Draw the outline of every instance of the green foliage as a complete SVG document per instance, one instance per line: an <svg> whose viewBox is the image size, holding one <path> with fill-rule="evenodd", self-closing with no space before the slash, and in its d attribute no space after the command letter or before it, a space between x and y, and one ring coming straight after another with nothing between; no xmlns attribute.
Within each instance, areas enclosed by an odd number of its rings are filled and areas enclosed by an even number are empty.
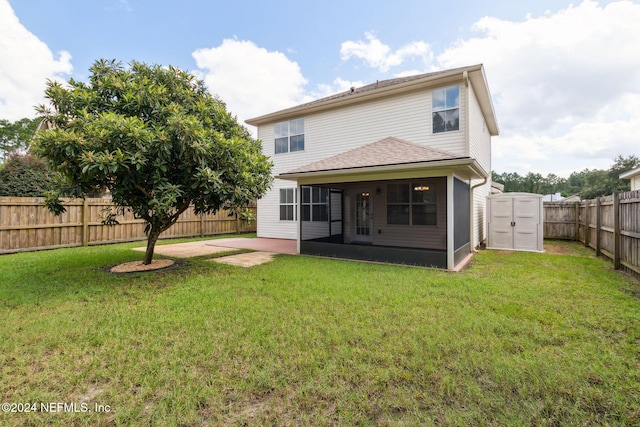
<svg viewBox="0 0 640 427"><path fill-rule="evenodd" d="M531 172L524 176L514 173L492 173L492 180L505 185L505 192L525 192L541 194L551 194L559 192L565 197L576 194L585 199L590 199L611 194L615 192L622 192L629 191L630 185L629 180L619 180L619 174L632 169L640 163L640 158L634 155L626 157L619 155L614 160L614 164L607 170L593 170L585 169L579 172L573 172L567 179L550 174L545 177L539 174Z"/></svg>
<svg viewBox="0 0 640 427"><path fill-rule="evenodd" d="M51 80L47 83L46 96L53 106L52 110L43 106L39 108L40 117L53 125L53 129L39 132L34 143L34 151L50 161L52 165L65 178L65 191L76 197L107 188L111 193L115 204L121 209L131 209L136 217L146 220L150 244L145 263L150 263L156 237L175 223L181 213L193 203L196 213L207 213L226 208L232 215L243 215L245 206L265 193L271 184L271 164L261 152L261 144L227 111L224 103L207 92L203 82L177 68L133 62L127 70L120 62L101 60L94 63L87 83L70 80L67 87ZM49 208L56 213L64 211L57 194L51 194L47 201Z"/></svg>
<svg viewBox="0 0 640 427"><path fill-rule="evenodd" d="M26 151L28 148L32 139L39 121L38 119L23 118L15 122L10 122L4 119L0 120L0 161L4 160L10 153L17 151Z"/></svg>
<svg viewBox="0 0 640 427"><path fill-rule="evenodd" d="M30 154L22 155L14 153L7 157L0 170L0 196L23 197L43 197L47 191L51 191L55 188L54 179L54 174L48 167L45 161L34 155Z"/></svg>

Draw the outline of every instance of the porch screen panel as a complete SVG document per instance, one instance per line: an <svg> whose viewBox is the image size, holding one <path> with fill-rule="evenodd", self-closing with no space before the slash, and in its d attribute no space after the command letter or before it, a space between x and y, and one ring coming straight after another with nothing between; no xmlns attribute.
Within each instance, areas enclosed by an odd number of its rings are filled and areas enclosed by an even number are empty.
<svg viewBox="0 0 640 427"><path fill-rule="evenodd" d="M329 188L312 186L301 186L301 199L300 203L301 211L300 231L301 229L301 240L329 241L332 233L329 215L329 196L330 192Z"/></svg>
<svg viewBox="0 0 640 427"><path fill-rule="evenodd" d="M470 241L470 188L468 184L454 177L454 211L453 215L454 219L454 249L456 250L469 243Z"/></svg>

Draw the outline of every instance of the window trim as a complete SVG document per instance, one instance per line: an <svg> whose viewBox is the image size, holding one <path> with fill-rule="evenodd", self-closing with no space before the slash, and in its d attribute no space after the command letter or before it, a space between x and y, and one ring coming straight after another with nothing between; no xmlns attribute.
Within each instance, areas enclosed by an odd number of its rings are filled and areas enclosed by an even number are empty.
<svg viewBox="0 0 640 427"><path fill-rule="evenodd" d="M431 121L432 135L451 132L457 132L461 131L460 120L460 96L462 92L460 89L460 85L452 85L432 90L432 116ZM449 112L457 111L458 117L457 116L458 123L457 129L447 129L446 120L443 119L444 125L443 130L436 131L435 126L435 118L436 114L443 115ZM456 88L458 92L457 103L455 106L451 106L447 105L447 90L451 89ZM439 108L434 107L435 98L434 94L439 91L443 91L444 95L444 106Z"/></svg>
<svg viewBox="0 0 640 427"><path fill-rule="evenodd" d="M302 117L274 123L274 155L305 151L305 121L303 117ZM302 132L293 133L291 129L295 127L297 131L302 130ZM286 138L286 150L283 150L285 143ZM286 125L286 132L284 129L284 125ZM300 125L301 125L301 129L297 129ZM280 127L280 133L278 130Z"/></svg>
<svg viewBox="0 0 640 427"><path fill-rule="evenodd" d="M295 187L290 188L279 188L279 220L288 222L292 221L296 221L297 215L297 192ZM285 215L285 218L283 218L283 207L292 207L291 218L289 218L288 211ZM293 201L289 201L289 192L291 196L292 200ZM285 199L283 202L283 190L285 195Z"/></svg>

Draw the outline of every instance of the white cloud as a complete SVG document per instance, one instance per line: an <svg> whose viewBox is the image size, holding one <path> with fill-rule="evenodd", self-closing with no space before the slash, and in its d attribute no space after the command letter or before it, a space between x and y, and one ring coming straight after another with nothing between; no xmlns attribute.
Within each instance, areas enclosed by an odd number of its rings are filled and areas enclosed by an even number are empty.
<svg viewBox="0 0 640 427"><path fill-rule="evenodd" d="M385 72L394 67L401 65L408 59L417 58L423 62L425 67L430 64L433 58L433 53L429 45L422 41L412 42L394 51L387 45L383 44L371 31L364 34L367 41L346 41L341 44L340 54L343 61L346 61L353 57L361 59L369 66L377 69L381 72Z"/></svg>
<svg viewBox="0 0 640 427"><path fill-rule="evenodd" d="M535 171L546 173L561 169L562 164L584 162L586 158L606 169L617 154L638 154L640 126L640 57L637 52L640 45L640 4L620 0L601 7L594 1L586 0L581 4L539 17L528 16L522 23L486 17L474 24L480 36L458 42L436 58L442 69L481 62L485 65L501 128L501 135L494 145L494 169L498 170L508 162L519 163L538 157L539 162L530 162Z"/></svg>
<svg viewBox="0 0 640 427"><path fill-rule="evenodd" d="M64 75L68 75L72 72L71 55L65 51L59 52L56 57L47 46L21 24L7 0L0 0L0 56L1 60L0 65L0 118L14 121L24 117L35 117L34 106L44 102L44 92L47 79L62 80Z"/></svg>
<svg viewBox="0 0 640 427"><path fill-rule="evenodd" d="M290 60L281 52L267 50L256 45L252 42L233 39L225 39L220 46L197 50L192 54L199 69L196 73L204 80L211 92L216 94L226 103L229 110L236 115L241 123L247 119L289 107L310 100L305 94L304 89L307 82L296 62Z"/></svg>
<svg viewBox="0 0 640 427"><path fill-rule="evenodd" d="M345 80L341 78L337 78L330 84L319 84L316 91L314 91L310 94L313 99L318 99L349 90L352 87L360 87L366 84L360 81L353 81Z"/></svg>

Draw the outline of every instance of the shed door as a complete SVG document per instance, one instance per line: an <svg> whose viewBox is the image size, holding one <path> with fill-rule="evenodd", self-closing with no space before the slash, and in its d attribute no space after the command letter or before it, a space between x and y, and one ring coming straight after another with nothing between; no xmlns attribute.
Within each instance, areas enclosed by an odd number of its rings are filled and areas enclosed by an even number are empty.
<svg viewBox="0 0 640 427"><path fill-rule="evenodd" d="M512 225L513 211L512 199L504 198L495 198L490 200L491 205L490 208L491 214L489 231L490 235L490 247L497 249L513 249L513 229Z"/></svg>
<svg viewBox="0 0 640 427"><path fill-rule="evenodd" d="M514 198L505 197L503 198L490 198L489 238L488 247L492 249L510 249L530 251L536 251L540 250L539 245L540 219L539 210L539 199L518 197Z"/></svg>
<svg viewBox="0 0 640 427"><path fill-rule="evenodd" d="M538 215L539 211L538 204L538 200L523 198L513 198L513 220L514 222L513 249L519 250L538 251L538 228L539 220Z"/></svg>

